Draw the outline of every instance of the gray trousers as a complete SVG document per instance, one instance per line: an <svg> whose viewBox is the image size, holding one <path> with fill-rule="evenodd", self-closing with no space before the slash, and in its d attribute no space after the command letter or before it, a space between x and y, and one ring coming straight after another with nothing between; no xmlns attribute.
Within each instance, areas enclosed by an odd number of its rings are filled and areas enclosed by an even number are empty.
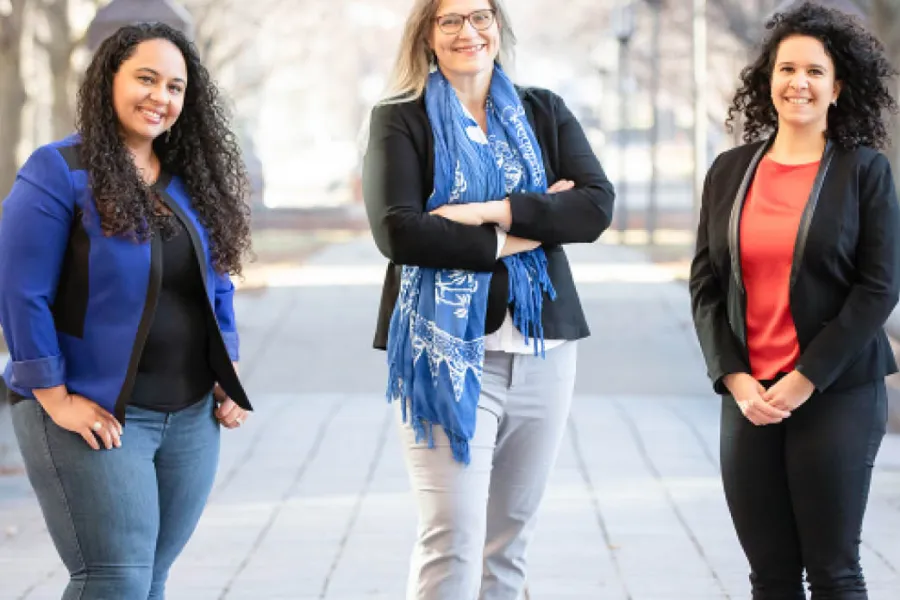
<svg viewBox="0 0 900 600"><path fill-rule="evenodd" d="M526 550L536 523L536 514L565 431L575 382L577 342L569 342L546 352L546 358L497 352L486 352L475 434L470 444L471 463L466 467L453 459L446 435L440 427L434 427L435 449L429 449L426 442L416 443L413 429L403 422L397 402L397 416L408 471L419 514L418 539L413 552L406 600L519 600L523 593L526 573Z"/></svg>

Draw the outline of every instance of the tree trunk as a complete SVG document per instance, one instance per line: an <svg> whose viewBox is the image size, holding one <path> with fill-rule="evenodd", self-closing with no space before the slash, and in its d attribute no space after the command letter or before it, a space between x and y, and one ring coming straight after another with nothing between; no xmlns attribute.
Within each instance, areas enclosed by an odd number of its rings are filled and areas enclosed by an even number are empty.
<svg viewBox="0 0 900 600"><path fill-rule="evenodd" d="M900 9L895 0L873 0L871 4L871 21L876 34L886 47L894 67L900 69ZM885 152L891 160L896 183L900 189L900 115L894 115L891 120L891 131L892 147ZM900 82L894 80L894 95L900 102Z"/></svg>
<svg viewBox="0 0 900 600"><path fill-rule="evenodd" d="M74 76L72 59L77 43L73 41L73 33L69 15L69 0L55 0L44 5L44 10L50 34L39 42L47 53L52 81L53 102L52 107L53 138L62 138L73 132L75 123L73 90Z"/></svg>
<svg viewBox="0 0 900 600"><path fill-rule="evenodd" d="M60 49L49 54L49 62L53 76L53 104L52 108L53 128L53 135L57 139L67 136L74 131L75 122L73 96L72 92L73 72L71 61L73 47L69 45L67 49Z"/></svg>
<svg viewBox="0 0 900 600"><path fill-rule="evenodd" d="M21 70L21 62L22 16L25 0L13 0L11 13L0 18L0 199L5 198L12 186L18 168L17 151L22 134L22 114L24 105L27 98Z"/></svg>
<svg viewBox="0 0 900 600"><path fill-rule="evenodd" d="M22 133L22 111L26 98L25 91L18 62L18 56L10 56L4 52L0 60L0 148L4 149L0 153L0 198L5 198L12 186L18 169L17 152Z"/></svg>

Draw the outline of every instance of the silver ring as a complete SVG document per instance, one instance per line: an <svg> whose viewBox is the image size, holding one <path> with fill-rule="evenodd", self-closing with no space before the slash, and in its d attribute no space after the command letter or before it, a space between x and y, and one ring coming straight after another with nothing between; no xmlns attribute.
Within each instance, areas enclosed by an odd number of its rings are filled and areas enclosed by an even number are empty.
<svg viewBox="0 0 900 600"><path fill-rule="evenodd" d="M101 421L96 421L92 426L92 430L96 432L98 432L102 429L102 425Z"/></svg>

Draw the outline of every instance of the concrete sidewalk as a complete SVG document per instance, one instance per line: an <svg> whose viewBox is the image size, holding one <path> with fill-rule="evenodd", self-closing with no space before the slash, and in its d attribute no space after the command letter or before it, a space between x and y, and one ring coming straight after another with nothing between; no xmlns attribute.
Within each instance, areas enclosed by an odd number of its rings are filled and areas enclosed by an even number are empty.
<svg viewBox="0 0 900 600"><path fill-rule="evenodd" d="M415 532L415 516L390 409L383 401L384 356L369 348L385 264L367 237L327 248L303 267L268 273L272 288L239 294L238 309L243 341L242 372L258 411L241 430L224 433L221 466L213 497L198 530L172 574L169 600L368 600L402 600L409 555ZM598 244L572 247L569 253L594 335L579 344L579 378L568 434L543 507L540 526L531 550L529 586L531 600L699 600L747 597L747 566L732 530L718 477L717 426L720 401L710 391L692 329L685 287L628 248ZM0 600L58 599L66 578L52 547L24 476L0 478ZM872 600L897 600L900 592L900 436L888 436L879 455L862 550Z"/></svg>

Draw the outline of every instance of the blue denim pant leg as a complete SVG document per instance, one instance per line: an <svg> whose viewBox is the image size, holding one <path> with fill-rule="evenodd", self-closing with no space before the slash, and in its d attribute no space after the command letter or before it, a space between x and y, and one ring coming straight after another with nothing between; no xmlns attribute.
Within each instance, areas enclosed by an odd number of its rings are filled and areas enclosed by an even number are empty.
<svg viewBox="0 0 900 600"><path fill-rule="evenodd" d="M211 397L196 405L173 415L131 407L127 408L125 430L120 449L93 451L80 436L57 427L36 401L24 400L13 407L13 423L28 475L40 503L52 540L71 575L62 600L161 600L168 571L193 531L209 495L218 461L219 430L212 413Z"/></svg>
<svg viewBox="0 0 900 600"><path fill-rule="evenodd" d="M212 489L217 469L219 456L220 426L214 415L214 402L211 395L206 400L169 416L162 440L156 454L156 472L158 487L160 525L154 561L153 577L149 600L162 600L169 570L195 530ZM126 417L127 424L132 417L130 412Z"/></svg>
<svg viewBox="0 0 900 600"><path fill-rule="evenodd" d="M156 428L129 423L119 449L94 451L79 435L58 427L35 400L23 400L12 407L13 424L28 476L37 496L50 534L61 558L70 573L70 581L62 596L63 600L136 600L146 598L150 589L159 523L156 476L153 458L161 436L161 422Z"/></svg>

